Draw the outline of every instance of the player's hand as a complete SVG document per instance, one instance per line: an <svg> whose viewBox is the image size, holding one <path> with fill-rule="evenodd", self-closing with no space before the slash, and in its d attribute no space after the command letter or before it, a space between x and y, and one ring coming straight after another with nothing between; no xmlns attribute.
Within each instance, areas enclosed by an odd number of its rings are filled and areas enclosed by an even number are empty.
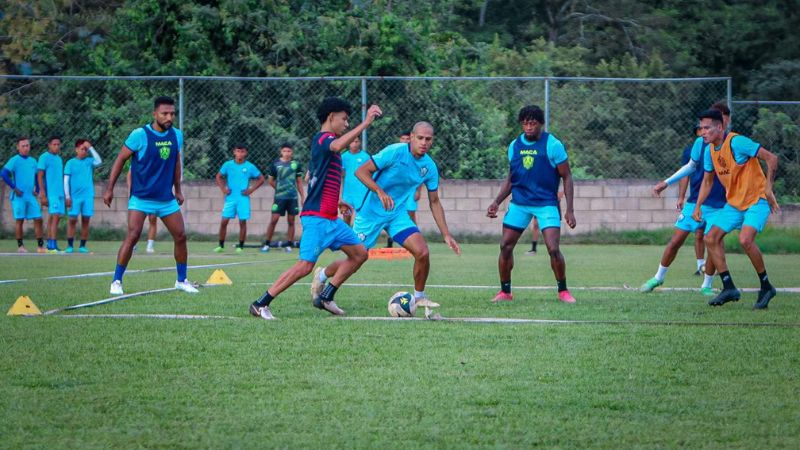
<svg viewBox="0 0 800 450"><path fill-rule="evenodd" d="M392 211L394 207L394 201L386 192L381 189L377 193L377 194L383 206L386 211Z"/></svg>
<svg viewBox="0 0 800 450"><path fill-rule="evenodd" d="M373 105L369 107L366 115L365 122L369 124L375 120L383 115L381 108L377 105Z"/></svg>
<svg viewBox="0 0 800 450"><path fill-rule="evenodd" d="M354 211L354 208L349 203L342 201L340 201L338 205L339 211L339 213L343 216L347 217L353 215Z"/></svg>
<svg viewBox="0 0 800 450"><path fill-rule="evenodd" d="M227 187L222 189L221 190L224 196L230 195L231 194L231 190Z"/></svg>
<svg viewBox="0 0 800 450"><path fill-rule="evenodd" d="M248 189L242 191L241 194L244 196L251 196L249 195L253 192L248 188Z"/></svg>
<svg viewBox="0 0 800 450"><path fill-rule="evenodd" d="M781 209L778 203L773 191L769 189L766 193L767 199L768 202L770 207L771 213L776 214L780 213Z"/></svg>
<svg viewBox="0 0 800 450"><path fill-rule="evenodd" d="M655 197L660 197L661 192L668 188L668 184L663 181L661 181L652 188L652 192Z"/></svg>
<svg viewBox="0 0 800 450"><path fill-rule="evenodd" d="M575 216L573 211L567 211L565 214L564 219L568 226L573 229L575 228L577 223L576 222Z"/></svg>
<svg viewBox="0 0 800 450"><path fill-rule="evenodd" d="M42 194L40 194L39 197L40 202L42 207L48 207L49 205L49 203L46 195Z"/></svg>
<svg viewBox="0 0 800 450"><path fill-rule="evenodd" d="M695 221L699 222L703 222L701 208L698 206L696 206L693 212L692 217Z"/></svg>
<svg viewBox="0 0 800 450"><path fill-rule="evenodd" d="M487 217L491 218L495 218L497 217L497 213L499 209L499 205L495 202L492 202L487 209Z"/></svg>
<svg viewBox="0 0 800 450"><path fill-rule="evenodd" d="M184 197L182 194L182 192L176 192L175 195L176 200L179 205L183 205L184 201Z"/></svg>
<svg viewBox="0 0 800 450"><path fill-rule="evenodd" d="M677 210L680 211L682 210L685 204L685 199L679 199L676 205Z"/></svg>
<svg viewBox="0 0 800 450"><path fill-rule="evenodd" d="M23 196L23 192L19 189L18 188L14 188L14 193L19 197Z"/></svg>
<svg viewBox="0 0 800 450"><path fill-rule="evenodd" d="M108 207L111 207L111 205L113 198L113 191L109 190L105 190L103 194L103 200L104 204Z"/></svg>
<svg viewBox="0 0 800 450"><path fill-rule="evenodd" d="M461 249L459 245L455 239L452 236L448 235L444 237L445 244L446 243L451 250L455 253L460 256L461 254Z"/></svg>

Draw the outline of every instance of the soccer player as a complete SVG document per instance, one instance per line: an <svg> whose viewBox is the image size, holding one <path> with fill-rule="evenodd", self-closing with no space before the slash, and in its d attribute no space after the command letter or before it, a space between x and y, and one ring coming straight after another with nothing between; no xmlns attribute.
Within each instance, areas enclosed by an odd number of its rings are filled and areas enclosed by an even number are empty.
<svg viewBox="0 0 800 450"><path fill-rule="evenodd" d="M700 222L694 220L692 216L695 206L704 174L703 170L696 170L696 166L702 163L705 154L708 150L708 145L704 143L702 137L697 137L694 142L685 149L682 155L682 167L674 174L665 180L657 184L653 189L654 194L658 195L670 185L680 180L677 208L680 211L673 235L663 252L659 267L655 275L640 287L640 292L651 292L657 287L662 285L669 267L674 260L680 248L691 233L695 233L695 239L702 243L704 234L709 228L709 219L725 205L725 190L716 177L710 194L703 206L704 221ZM703 256L704 248L697 249L696 244L697 268L698 272L703 271L704 278L700 291L703 295L710 296L714 295L712 286L715 267L710 260L707 264ZM723 115L726 127L729 122L730 114L726 105L714 105ZM687 186L691 182L689 198L685 198ZM699 135L699 125L695 132ZM687 179L686 175L690 175L691 179Z"/></svg>
<svg viewBox="0 0 800 450"><path fill-rule="evenodd" d="M347 214L343 214L343 219L349 226L353 226L354 214L349 212L360 208L364 201L368 191L366 187L356 176L356 170L370 158L369 154L361 148L361 141L360 137L356 137L349 145L349 151L342 153L343 180L342 193L342 200L350 206L347 210Z"/></svg>
<svg viewBox="0 0 800 450"><path fill-rule="evenodd" d="M64 171L63 185L69 217L68 221L67 236L68 245L65 253L74 253L74 240L78 216L81 215L81 232L79 253L91 253L85 246L88 239L90 222L94 209L94 195L93 170L102 163L102 159L89 141L85 139L78 139L75 143L75 157L67 161ZM86 157L91 153L91 158Z"/></svg>
<svg viewBox="0 0 800 450"><path fill-rule="evenodd" d="M219 246L213 250L218 253L223 252L229 220L238 216L239 220L239 244L236 249L236 253L242 253L247 234L247 222L251 214L251 208L250 195L263 185L265 180L263 175L256 166L246 160L248 151L244 145L238 145L233 148L234 159L226 161L221 167L216 175L216 182L225 197L219 232ZM250 186L250 179L255 179L254 185Z"/></svg>
<svg viewBox="0 0 800 450"><path fill-rule="evenodd" d="M26 137L22 137L17 140L17 150L18 154L9 159L0 173L4 181L12 191L10 194L13 216L15 220L15 235L18 246L18 253L28 253L23 243L23 225L25 219L34 221L34 230L38 245L37 253L45 253L42 229L42 217L40 205L36 200L36 194L39 190L36 173L37 167L37 160L30 155L30 140Z"/></svg>
<svg viewBox="0 0 800 450"><path fill-rule="evenodd" d="M408 198L413 196L419 185L426 184L431 212L444 241L459 256L462 250L450 233L446 221L445 214L438 195L439 172L435 163L428 154L432 146L434 135L433 126L426 122L418 122L412 129L410 142L389 145L374 156L357 170L356 175L370 191L355 220L354 231L368 249L374 246L381 231L385 230L392 239L408 250L415 259L413 271L415 290L414 295L418 305L427 299L425 288L430 269L429 249L423 236L408 214L406 208ZM319 272L319 277L313 281L318 285L335 269L334 264Z"/></svg>
<svg viewBox="0 0 800 450"><path fill-rule="evenodd" d="M122 147L112 167L108 184L103 195L103 202L110 207L113 200L113 189L126 161L132 157L131 168L131 189L128 204L128 224L127 235L118 252L116 269L110 288L111 295L123 295L122 279L134 247L141 234L145 217L149 214L155 214L160 218L173 238L177 275L175 288L188 293L198 293L197 289L187 279L188 255L185 228L180 206L184 200L181 188L181 154L183 143L183 133L172 126L175 115L174 100L168 97L157 97L154 102L153 121L132 131Z"/></svg>
<svg viewBox="0 0 800 450"><path fill-rule="evenodd" d="M538 106L528 105L519 110L518 119L523 131L508 147L509 173L496 198L487 208L487 217L496 218L499 205L510 194L511 200L503 222L503 232L498 265L501 289L491 302L513 301L511 290L511 275L514 263L513 249L533 217L538 219L558 287L558 297L561 302L572 303L576 301L567 288L565 259L560 250L560 224L561 218L558 193L559 184L562 179L567 208L563 219L571 229L576 226L573 205L573 181L566 151L563 144L553 135L544 131L544 113Z"/></svg>
<svg viewBox="0 0 800 450"><path fill-rule="evenodd" d="M279 219L285 214L287 218L287 242L284 247L286 252L292 252L291 247L294 241L295 227L295 217L304 203L304 195L302 183L303 171L299 162L293 159L293 149L290 144L286 143L280 146L280 158L274 161L270 167L268 181L275 191L271 217L261 251L269 252L274 231Z"/></svg>
<svg viewBox="0 0 800 450"><path fill-rule="evenodd" d="M694 220L701 221L704 214L701 208L712 190L714 173L725 188L727 202L719 212L708 219L711 226L705 238L710 260L715 266L723 283L723 290L708 304L712 306L720 306L730 301L738 301L741 294L734 284L728 269L722 242L725 235L736 229L740 229L739 241L757 273L761 286L754 309L766 309L770 301L776 294L776 290L770 283L761 251L755 242L756 235L763 230L771 212L778 213L780 209L773 191L773 185L778 163L778 157L749 138L725 130L721 113L716 110L709 110L700 115L700 125L705 143L709 144L709 149L704 156L704 167L705 173L693 214ZM766 177L758 160L766 162L767 171Z"/></svg>
<svg viewBox="0 0 800 450"><path fill-rule="evenodd" d="M297 281L310 273L324 249L342 250L347 259L335 262L336 270L327 271L327 287L312 283L312 292L320 291L319 295L313 295L313 306L335 315L346 314L334 302L335 291L369 258L367 251L351 228L338 217L339 211L351 208L345 203L340 201L341 180L342 172L340 153L378 117L383 113L377 105L370 106L363 122L349 131L348 118L352 111L351 105L345 100L333 96L323 100L317 111L317 117L321 124L321 130L311 139L311 150L309 192L300 217L304 232L300 242L299 259L291 268L284 272L260 298L249 306L249 310L252 315L268 320L275 319L269 306L273 299Z"/></svg>
<svg viewBox="0 0 800 450"><path fill-rule="evenodd" d="M63 188L63 171L64 163L60 155L61 141L60 137L49 137L47 147L47 151L40 156L37 167L37 176L39 185L41 189L39 193L39 200L43 208L47 206L49 215L47 230L47 253L60 253L57 244L58 221L65 213L65 194Z"/></svg>

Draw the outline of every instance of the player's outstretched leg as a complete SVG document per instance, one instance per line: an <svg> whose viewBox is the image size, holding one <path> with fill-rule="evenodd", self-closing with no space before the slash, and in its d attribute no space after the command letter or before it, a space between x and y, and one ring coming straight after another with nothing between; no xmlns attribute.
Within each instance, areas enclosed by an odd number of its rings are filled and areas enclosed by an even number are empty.
<svg viewBox="0 0 800 450"><path fill-rule="evenodd" d="M511 275L514 265L514 258L513 251L523 231L504 226L500 246L500 253L498 259L498 269L501 288L492 300L492 303L495 303L513 300L513 295L511 291Z"/></svg>
<svg viewBox="0 0 800 450"><path fill-rule="evenodd" d="M575 299L569 291L567 287L566 274L566 265L564 256L560 251L560 228L553 227L542 230L550 258L551 266L556 279L558 290L558 300L565 303L576 303Z"/></svg>
<svg viewBox="0 0 800 450"><path fill-rule="evenodd" d="M172 236L174 243L174 255L176 263L177 277L175 284L175 288L184 292L191 293L197 293L199 292L188 279L187 275L188 267L188 250L183 218L181 212L179 211L161 218L164 224Z"/></svg>
<svg viewBox="0 0 800 450"><path fill-rule="evenodd" d="M709 257L718 271L721 280L723 284L723 290L714 298L707 303L711 306L720 306L732 301L737 301L741 298L741 293L735 286L732 278L728 270L722 243L726 232L722 229L716 226L712 226L708 233L705 236L704 241L706 245Z"/></svg>
<svg viewBox="0 0 800 450"><path fill-rule="evenodd" d="M739 237L739 241L743 249L748 256L759 278L760 284L760 290L756 302L753 307L755 309L767 309L770 301L776 295L777 291L770 283L761 251L755 242L755 238L758 232L755 228L746 225L742 227Z"/></svg>
<svg viewBox="0 0 800 450"><path fill-rule="evenodd" d="M368 253L365 247L361 244L345 245L340 248L348 258L340 260L333 264L335 271L328 268L325 272L332 272L332 276L327 279L328 282L321 291L319 295L313 298L312 305L319 309L325 310L335 315L344 315L345 311L339 308L334 301L334 296L339 287L354 273L359 269L368 258Z"/></svg>
<svg viewBox="0 0 800 450"><path fill-rule="evenodd" d="M652 291L663 284L666 274L668 270L686 239L689 235L689 231L684 230L679 228L675 228L674 232L662 255L659 267L654 277L643 284L640 288L640 292L646 293Z"/></svg>

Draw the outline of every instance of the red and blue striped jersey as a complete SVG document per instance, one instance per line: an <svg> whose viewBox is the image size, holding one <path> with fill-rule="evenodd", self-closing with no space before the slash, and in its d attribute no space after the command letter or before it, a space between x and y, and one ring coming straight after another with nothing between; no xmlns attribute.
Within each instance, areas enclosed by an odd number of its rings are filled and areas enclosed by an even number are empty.
<svg viewBox="0 0 800 450"><path fill-rule="evenodd" d="M310 177L308 185L308 194L303 206L302 216L316 216L333 220L337 219L342 177L342 161L340 153L331 151L329 146L337 137L331 132L318 132L312 139L310 167Z"/></svg>

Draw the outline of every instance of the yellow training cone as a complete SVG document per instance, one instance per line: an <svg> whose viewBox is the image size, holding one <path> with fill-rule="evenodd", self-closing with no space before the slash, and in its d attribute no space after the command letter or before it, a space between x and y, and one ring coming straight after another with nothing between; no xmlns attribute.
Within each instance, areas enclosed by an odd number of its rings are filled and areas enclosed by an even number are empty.
<svg viewBox="0 0 800 450"><path fill-rule="evenodd" d="M233 285L232 281L226 274L222 269L216 269L209 278L206 283L208 285Z"/></svg>
<svg viewBox="0 0 800 450"><path fill-rule="evenodd" d="M12 316L16 316L21 315L26 316L41 315L41 312L28 296L20 296L9 310L7 315Z"/></svg>

